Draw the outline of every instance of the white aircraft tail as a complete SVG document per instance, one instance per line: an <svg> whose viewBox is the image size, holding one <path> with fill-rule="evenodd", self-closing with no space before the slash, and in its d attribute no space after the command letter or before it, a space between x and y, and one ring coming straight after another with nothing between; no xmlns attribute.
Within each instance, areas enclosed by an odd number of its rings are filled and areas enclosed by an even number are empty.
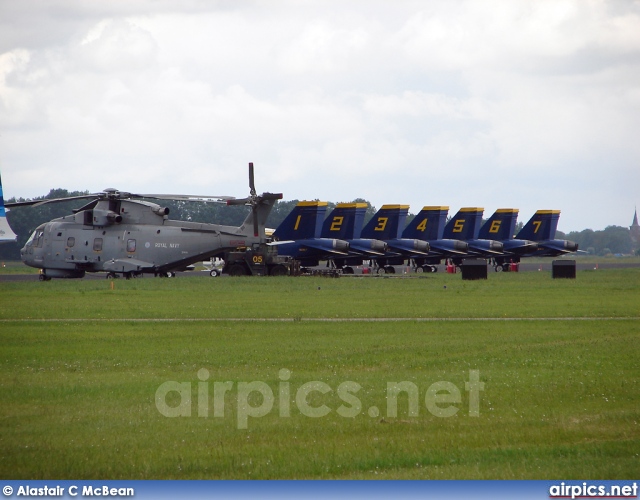
<svg viewBox="0 0 640 500"><path fill-rule="evenodd" d="M6 217L6 212L4 202L1 179L0 177L0 242L14 242L17 240L17 236L10 227Z"/></svg>

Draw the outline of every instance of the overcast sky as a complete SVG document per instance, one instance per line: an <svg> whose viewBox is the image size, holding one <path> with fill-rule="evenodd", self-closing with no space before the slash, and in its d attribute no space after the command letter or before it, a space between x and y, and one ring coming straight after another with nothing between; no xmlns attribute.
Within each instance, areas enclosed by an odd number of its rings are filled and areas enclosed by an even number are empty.
<svg viewBox="0 0 640 500"><path fill-rule="evenodd" d="M365 198L379 208L384 203L409 203L414 214L424 205L449 205L451 215L462 206L484 206L486 218L497 208L519 208L523 223L538 209L561 209L559 230L568 231L631 224L634 208L640 201L640 1L551 0L397 1L354 0L244 1L124 0L120 1L2 0L0 4L0 164L5 198L40 196L55 188L98 191L111 186L126 191L247 196L247 162L255 162L257 191L283 192L285 199L318 199L337 202Z"/></svg>

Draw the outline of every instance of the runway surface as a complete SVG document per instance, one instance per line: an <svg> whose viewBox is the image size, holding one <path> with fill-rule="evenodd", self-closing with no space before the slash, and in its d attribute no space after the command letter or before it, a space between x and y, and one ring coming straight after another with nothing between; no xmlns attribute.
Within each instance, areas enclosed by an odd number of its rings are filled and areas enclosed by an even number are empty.
<svg viewBox="0 0 640 500"><path fill-rule="evenodd" d="M640 264L636 263L604 263L600 264L586 263L581 263L578 261L576 266L578 271L602 269L615 269L638 268ZM524 262L520 264L520 272L544 272L551 273L552 264L551 261L540 264ZM0 282L13 282L36 281L40 280L38 274L8 274L4 275L0 274ZM431 273L415 273L412 271L406 273L407 268L402 266L395 266L396 273L385 275L399 277L403 276L426 277ZM208 271L192 271L190 272L181 272L177 273L177 278L193 277L197 276L204 277L209 277ZM107 278L105 273L87 273L83 279L103 279ZM350 276L363 275L362 269L354 268L355 274ZM445 273L445 267L443 264L438 267L438 273ZM491 265L489 268L489 276L495 273ZM149 274L144 276L144 279L149 279L154 277ZM373 277L378 275L372 274L367 275ZM175 279L173 278L158 278L161 279Z"/></svg>

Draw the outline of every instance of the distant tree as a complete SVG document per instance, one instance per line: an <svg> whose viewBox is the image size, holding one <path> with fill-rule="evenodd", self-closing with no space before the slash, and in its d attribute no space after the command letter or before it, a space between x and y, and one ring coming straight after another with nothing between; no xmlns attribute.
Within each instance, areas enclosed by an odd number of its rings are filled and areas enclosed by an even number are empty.
<svg viewBox="0 0 640 500"><path fill-rule="evenodd" d="M574 231L567 234L565 238L561 238L557 233L556 238L561 239L567 239L577 242L581 248L593 248L595 254L602 255L605 253L605 249L615 254L627 254L631 253L633 246L630 234L629 229L625 227L615 226L607 226L604 230L596 231L588 229L578 232Z"/></svg>
<svg viewBox="0 0 640 500"><path fill-rule="evenodd" d="M72 214L73 210L81 207L86 204L88 200L74 200L71 201L49 204L37 207L18 207L10 209L7 214L7 219L11 227L18 237L17 243L5 243L0 246L0 258L7 260L19 260L20 256L19 252L35 229L40 225L50 220ZM89 191L70 191L58 188L59 189L52 189L47 195L33 198L33 200L39 200L79 196L89 194ZM10 203L30 200L22 198L14 198L5 200L5 203Z"/></svg>

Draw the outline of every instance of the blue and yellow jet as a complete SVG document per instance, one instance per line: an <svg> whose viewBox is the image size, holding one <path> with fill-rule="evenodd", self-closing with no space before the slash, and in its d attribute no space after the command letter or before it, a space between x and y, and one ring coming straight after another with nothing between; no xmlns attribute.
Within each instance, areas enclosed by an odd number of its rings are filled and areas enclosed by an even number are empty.
<svg viewBox="0 0 640 500"><path fill-rule="evenodd" d="M490 239L483 239L479 238L479 233L484 209L477 207L468 207L466 208L461 208L451 220L447 223L443 234L444 238L465 241L469 246L468 254L473 257L490 258L501 255L505 249L501 242ZM458 266L462 263L462 258L455 257L451 259Z"/></svg>
<svg viewBox="0 0 640 500"><path fill-rule="evenodd" d="M348 257L335 257L331 260L337 268L341 268L344 274L353 274L353 266L362 265L364 260L385 256L389 246L383 241L376 239L360 238L367 207L366 203L356 203L339 203L323 223L321 237L326 238L337 238L348 242L350 249Z"/></svg>
<svg viewBox="0 0 640 500"><path fill-rule="evenodd" d="M378 273L395 273L394 265L404 265L406 259L424 258L429 256L430 244L426 241L413 238L404 238L402 234L409 207L408 205L383 205L380 209L362 230L360 237L381 240L387 243L390 254L386 256L375 258Z"/></svg>
<svg viewBox="0 0 640 500"><path fill-rule="evenodd" d="M300 201L273 233L274 242L269 244L277 246L279 254L289 256L300 261L302 266L317 266L321 260L330 260L336 257L347 257L349 253L349 243L345 240L330 238L321 238L321 231L322 225L326 212L328 203L320 201Z"/></svg>
<svg viewBox="0 0 640 500"><path fill-rule="evenodd" d="M561 240L555 239L556 232L560 214L560 210L538 210L517 235L516 238L530 240L537 243L537 249L525 255L526 257L537 256L557 256L569 253L578 252L578 243L568 240Z"/></svg>
<svg viewBox="0 0 640 500"><path fill-rule="evenodd" d="M457 258L463 257L467 254L469 246L466 242L453 239L444 239L443 235L449 208L448 206L425 206L407 226L401 235L405 238L413 238L421 240L428 241L430 245L429 257L417 257L413 259L416 271L423 271L436 272L438 263L439 265L442 259Z"/></svg>
<svg viewBox="0 0 640 500"><path fill-rule="evenodd" d="M484 223L479 232L479 238L484 239L491 239L502 242L504 250L502 255L493 257L495 270L500 271L505 270L510 263L518 263L522 257L537 251L538 247L537 243L527 239L515 238L515 228L519 210L510 208L497 209L492 216Z"/></svg>

